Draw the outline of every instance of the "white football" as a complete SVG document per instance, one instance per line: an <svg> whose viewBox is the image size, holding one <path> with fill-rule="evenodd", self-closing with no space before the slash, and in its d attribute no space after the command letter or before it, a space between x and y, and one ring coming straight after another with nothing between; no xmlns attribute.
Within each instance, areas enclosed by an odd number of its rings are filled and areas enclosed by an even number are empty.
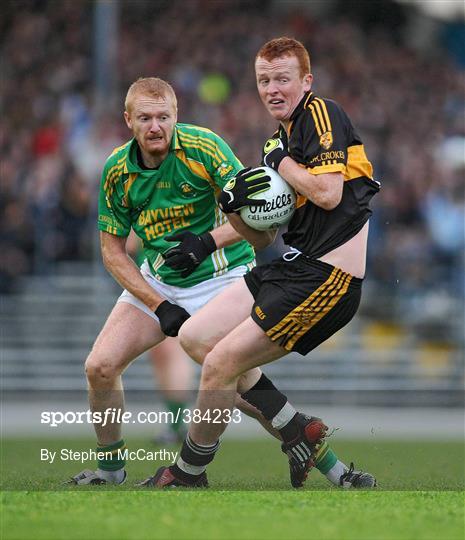
<svg viewBox="0 0 465 540"><path fill-rule="evenodd" d="M265 166L255 168L258 170L265 170L271 181L271 186L267 191L257 194L253 198L266 200L265 206L247 206L240 210L241 219L250 227L257 230L265 230L278 228L283 225L288 223L292 217L295 209L296 199L296 195L294 189L273 169Z"/></svg>

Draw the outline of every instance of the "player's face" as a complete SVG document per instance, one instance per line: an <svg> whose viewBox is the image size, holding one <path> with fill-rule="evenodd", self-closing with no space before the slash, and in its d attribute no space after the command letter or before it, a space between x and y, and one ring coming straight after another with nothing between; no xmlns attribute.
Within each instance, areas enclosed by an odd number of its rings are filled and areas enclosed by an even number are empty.
<svg viewBox="0 0 465 540"><path fill-rule="evenodd" d="M177 120L177 112L176 107L172 98L168 96L165 98L156 98L138 93L133 99L129 111L125 111L124 115L128 127L132 130L141 150L142 155L144 159L148 157L150 162L150 157L155 158L157 162L161 161L167 156L173 134L174 127Z"/></svg>
<svg viewBox="0 0 465 540"><path fill-rule="evenodd" d="M261 57L257 58L255 65L256 76L258 91L261 99L267 110L276 120L284 122L288 121L294 110L306 92L311 89L312 78L312 74L306 74L303 78L300 74L299 63L297 57L293 56L284 56L268 61Z"/></svg>

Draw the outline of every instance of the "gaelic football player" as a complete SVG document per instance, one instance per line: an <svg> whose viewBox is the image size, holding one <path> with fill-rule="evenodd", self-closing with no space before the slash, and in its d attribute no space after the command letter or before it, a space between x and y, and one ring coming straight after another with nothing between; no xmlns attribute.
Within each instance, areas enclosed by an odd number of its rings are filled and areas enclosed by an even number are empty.
<svg viewBox="0 0 465 540"><path fill-rule="evenodd" d="M177 123L177 101L172 86L158 78L144 78L133 83L126 94L124 118L134 137L129 142L114 150L104 166L100 191L98 223L103 261L107 269L124 289L89 354L85 366L89 389L89 400L92 411L103 411L108 408L123 409L124 401L121 374L136 357L164 340L166 336L176 336L181 325L190 315L229 284L238 279L254 265L254 250L231 226L218 208L215 197L224 186L243 166L222 139L209 130L191 125ZM119 423L95 426L99 451L113 453L114 458L100 461L96 471L84 471L73 478L75 484L122 483L126 478L123 460L117 459L125 445ZM146 261L139 270L127 253L126 243L131 227L142 240ZM256 246L264 242L257 233Z"/></svg>
<svg viewBox="0 0 465 540"><path fill-rule="evenodd" d="M296 211L283 238L291 251L269 264L257 267L215 298L185 323L180 332L181 343L190 356L204 364L196 406L200 411L200 417L213 409L228 410L234 406L236 391L263 414L279 432L283 440L283 449L291 459L291 482L298 488L314 463L334 484L344 487L373 487L377 484L372 474L356 471L339 460L325 442L314 444L325 430L320 420L299 414L263 373L254 383L254 377L239 381L243 374L294 351L306 355L349 322L356 313L360 300L366 257L370 200L379 190L361 140L343 109L334 101L317 96L311 91L312 77L308 52L300 42L289 38L279 38L266 43L257 54L255 61L256 81L260 97L267 111L279 124L277 132L264 146L263 164L275 169L298 193ZM228 425L201 421L191 425L176 465L161 467L145 484L157 487L182 485L199 486L207 484L206 469L217 451L220 436ZM248 192L248 171L237 174L234 184L220 194L220 203L236 230L253 243L255 238L236 213L243 205L243 194Z"/></svg>

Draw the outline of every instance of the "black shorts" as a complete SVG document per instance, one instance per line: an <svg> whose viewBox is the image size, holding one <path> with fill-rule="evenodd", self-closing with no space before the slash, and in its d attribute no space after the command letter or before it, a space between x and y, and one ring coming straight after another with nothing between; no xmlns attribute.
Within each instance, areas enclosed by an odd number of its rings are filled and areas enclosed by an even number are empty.
<svg viewBox="0 0 465 540"><path fill-rule="evenodd" d="M347 324L353 317L360 304L362 279L356 278L329 264L300 255L292 261L280 259L256 267L243 277L255 300L252 310L251 317L266 333L272 341L276 342L287 351L295 351L305 355Z"/></svg>

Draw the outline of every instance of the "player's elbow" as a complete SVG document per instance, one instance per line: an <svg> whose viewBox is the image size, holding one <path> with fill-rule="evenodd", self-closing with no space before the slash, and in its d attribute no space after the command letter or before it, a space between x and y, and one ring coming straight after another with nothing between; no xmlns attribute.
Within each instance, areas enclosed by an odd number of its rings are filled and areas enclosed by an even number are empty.
<svg viewBox="0 0 465 540"><path fill-rule="evenodd" d="M339 204L341 200L339 197L339 199L327 198L329 199L325 199L321 200L318 206L327 211L330 211L336 208Z"/></svg>
<svg viewBox="0 0 465 540"><path fill-rule="evenodd" d="M264 249L269 246L273 243L277 235L278 230L276 228L272 230L264 231L254 237L253 241L249 241L255 249L259 250Z"/></svg>
<svg viewBox="0 0 465 540"><path fill-rule="evenodd" d="M316 205L327 211L335 209L341 202L343 194L344 178L341 173L328 173L315 176L313 184L309 190L308 198Z"/></svg>
<svg viewBox="0 0 465 540"><path fill-rule="evenodd" d="M314 198L313 202L318 206L327 211L330 211L336 208L340 203L342 199L342 191L326 190L321 192Z"/></svg>

